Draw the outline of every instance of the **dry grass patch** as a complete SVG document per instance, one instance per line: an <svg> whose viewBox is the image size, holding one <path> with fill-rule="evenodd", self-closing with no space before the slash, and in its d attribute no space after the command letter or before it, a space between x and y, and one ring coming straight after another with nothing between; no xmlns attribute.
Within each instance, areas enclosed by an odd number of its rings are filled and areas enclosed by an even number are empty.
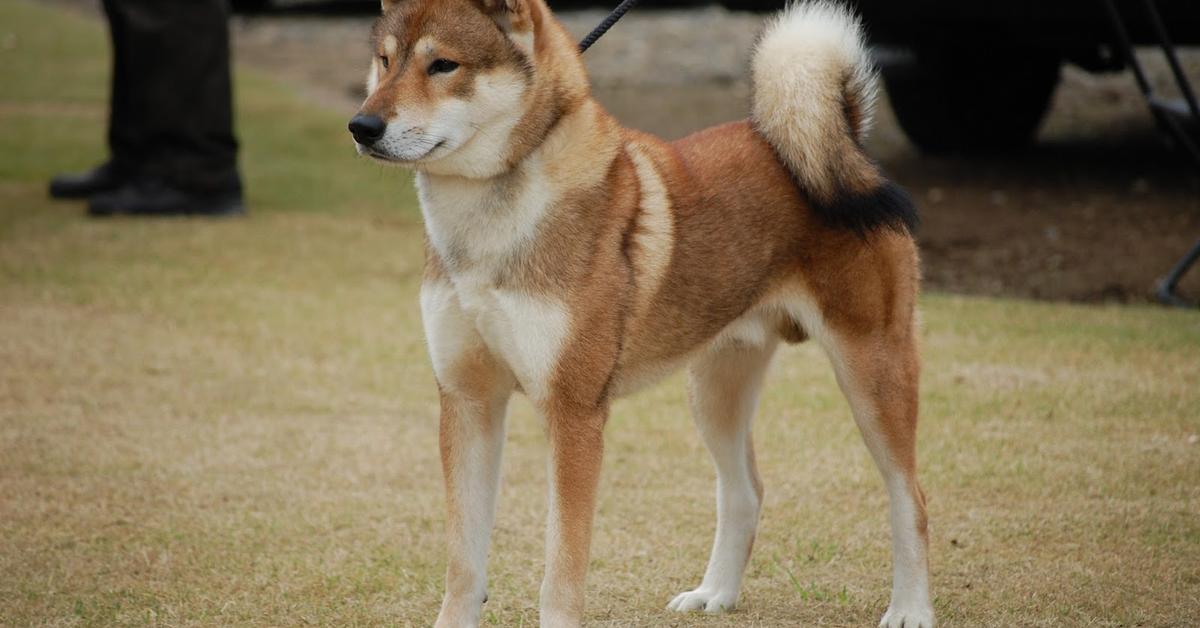
<svg viewBox="0 0 1200 628"><path fill-rule="evenodd" d="M337 115L309 109L277 86L250 75L239 82L252 216L242 221L87 221L77 207L44 201L42 183L52 171L96 158L101 122L84 107L59 109L65 120L16 102L97 102L103 91L74 86L61 96L43 81L16 77L63 66L93 68L79 80L101 82L103 41L97 25L20 2L0 3L0 30L17 29L26 45L1 53L0 79L21 89L0 96L0 395L0 625L428 625L442 593L441 484L436 441L436 398L420 335L416 298L422 238L405 177L352 159ZM1200 623L1200 314L1145 308L1082 307L932 296L923 300L925 365L920 455L932 519L934 591L943 626L1188 626ZM591 626L767 626L872 625L886 604L890 575L884 493L826 363L814 346L785 351L772 372L756 431L768 499L740 610L728 616L674 615L661 610L673 594L698 583L713 529L713 473L688 416L680 377L615 407L610 427L588 600ZM513 410L485 616L488 625L535 626L545 500L544 444L539 423L522 401Z"/></svg>

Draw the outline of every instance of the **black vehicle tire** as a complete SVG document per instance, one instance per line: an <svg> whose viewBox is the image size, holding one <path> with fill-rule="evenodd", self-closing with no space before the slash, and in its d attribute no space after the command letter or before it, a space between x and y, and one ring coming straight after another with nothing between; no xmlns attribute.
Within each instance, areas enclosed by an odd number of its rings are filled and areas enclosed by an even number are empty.
<svg viewBox="0 0 1200 628"><path fill-rule="evenodd" d="M263 11L269 8L272 4L271 0L230 0L232 9L237 12L245 12L250 13Z"/></svg>
<svg viewBox="0 0 1200 628"><path fill-rule="evenodd" d="M775 12L783 9L786 4L785 0L720 0L719 4L730 11L738 11L762 13Z"/></svg>
<svg viewBox="0 0 1200 628"><path fill-rule="evenodd" d="M940 46L917 50L883 66L883 77L891 103L899 123L909 139L925 153L940 154L955 152L992 152L1023 147L1031 141L1048 107L1051 96L1058 81L1061 59L1055 50L1004 51L1004 46Z"/></svg>

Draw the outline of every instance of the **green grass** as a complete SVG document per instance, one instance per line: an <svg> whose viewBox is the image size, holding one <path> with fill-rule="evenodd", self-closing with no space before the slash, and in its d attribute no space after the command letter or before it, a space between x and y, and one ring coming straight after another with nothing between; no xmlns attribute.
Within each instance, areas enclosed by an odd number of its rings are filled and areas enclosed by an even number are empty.
<svg viewBox="0 0 1200 628"><path fill-rule="evenodd" d="M436 440L436 397L420 334L416 298L423 240L407 176L354 159L339 114L311 108L291 91L249 71L238 74L239 123L251 210L247 220L87 220L78 205L48 202L43 185L52 172L90 165L103 155L106 41L98 23L23 2L5 0L0 9L0 149L0 625L428 625L440 601L442 496ZM931 506L935 605L945 626L1200 626L1200 314L1150 308L1084 307L934 295L924 298L922 476ZM886 604L890 572L884 494L823 357L809 345L782 354L773 371L756 430L768 500L739 611L727 616L673 615L661 610L673 594L697 584L713 530L712 470L688 417L680 377L617 405L610 428L588 596L592 626L728 626L872 625ZM536 626L545 476L542 430L526 403L517 403L512 419L485 616L487 625Z"/></svg>

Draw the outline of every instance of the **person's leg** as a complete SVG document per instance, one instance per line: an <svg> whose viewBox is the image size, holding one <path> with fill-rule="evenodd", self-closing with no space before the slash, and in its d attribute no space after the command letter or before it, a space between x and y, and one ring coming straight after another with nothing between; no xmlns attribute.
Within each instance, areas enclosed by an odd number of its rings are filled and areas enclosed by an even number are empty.
<svg viewBox="0 0 1200 628"><path fill-rule="evenodd" d="M128 29L127 18L118 8L119 0L103 0L102 4L109 23L112 55L112 64L108 140L110 152L108 160L85 172L61 174L54 177L50 184L51 197L66 199L85 199L97 194L112 191L131 179L137 171L137 167L143 160L141 148L144 144L144 125L139 123L144 118L131 112L129 69L130 52L125 40Z"/></svg>
<svg viewBox="0 0 1200 628"><path fill-rule="evenodd" d="M142 120L145 127L145 171L176 187L201 193L224 192L237 187L237 144L233 130L227 0L109 0L123 17L125 57L122 91L126 94L127 113Z"/></svg>
<svg viewBox="0 0 1200 628"><path fill-rule="evenodd" d="M135 58L127 40L130 35L129 15L122 9L122 0L103 0L103 6L109 22L113 63L112 68L108 137L110 153L109 165L120 172L135 173L145 159L145 148L147 141L147 119L144 111L135 110L138 102L133 91L138 85L130 80Z"/></svg>
<svg viewBox="0 0 1200 628"><path fill-rule="evenodd" d="M140 160L137 185L92 200L92 213L229 213L240 210L241 184L237 169L237 143L233 130L227 0L106 0L114 25L114 36L119 34L118 69L114 74L113 123L110 138L115 154L123 155L126 148Z"/></svg>

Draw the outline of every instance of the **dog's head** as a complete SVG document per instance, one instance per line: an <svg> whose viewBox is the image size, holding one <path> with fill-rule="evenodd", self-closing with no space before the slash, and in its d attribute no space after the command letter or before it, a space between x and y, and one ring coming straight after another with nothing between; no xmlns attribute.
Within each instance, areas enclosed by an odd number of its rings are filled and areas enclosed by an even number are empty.
<svg viewBox="0 0 1200 628"><path fill-rule="evenodd" d="M383 0L383 14L374 27L372 42L374 55L368 75L368 96L349 126L359 153L383 161L438 173L481 177L497 174L513 161L515 149L529 141L525 135L538 132L537 124L529 124L529 109L549 104L537 95L548 91L561 95L562 74L583 74L575 52L561 50L570 41L552 19L543 0Z"/></svg>

